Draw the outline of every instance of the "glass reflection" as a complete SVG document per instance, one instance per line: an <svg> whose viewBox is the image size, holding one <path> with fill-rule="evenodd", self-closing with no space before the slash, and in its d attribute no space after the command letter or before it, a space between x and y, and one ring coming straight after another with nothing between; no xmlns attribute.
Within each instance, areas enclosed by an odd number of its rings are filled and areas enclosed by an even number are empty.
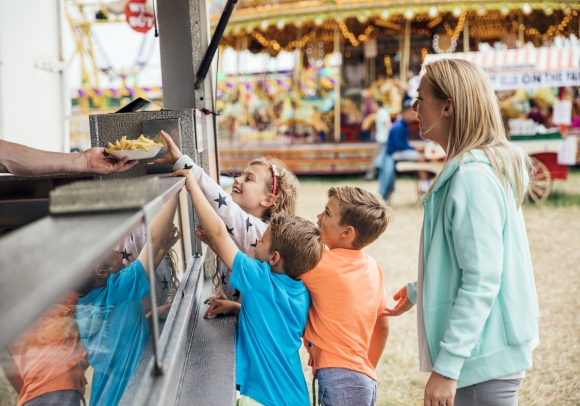
<svg viewBox="0 0 580 406"><path fill-rule="evenodd" d="M0 364L7 380L17 394L17 398L4 380L0 379L0 405L31 406L53 404L70 406L91 405L118 405L151 336L151 309L146 228L142 226L128 236L93 268L74 291L68 292L42 316L0 354ZM182 224L176 210L178 200L176 196L166 203L150 225L157 301L160 320L166 318L183 272L184 257L180 230L175 224Z"/></svg>

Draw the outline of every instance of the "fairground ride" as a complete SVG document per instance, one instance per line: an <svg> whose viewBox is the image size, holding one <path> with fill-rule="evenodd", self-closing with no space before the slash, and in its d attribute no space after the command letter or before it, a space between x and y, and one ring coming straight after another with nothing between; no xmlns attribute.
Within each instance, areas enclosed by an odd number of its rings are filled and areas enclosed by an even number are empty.
<svg viewBox="0 0 580 406"><path fill-rule="evenodd" d="M509 49L548 46L557 38L580 34L579 3L555 1L511 1L505 2L400 0L392 2L361 0L280 0L276 1L252 0L238 3L222 42L222 46L253 53L265 53L273 57L284 51L296 54L296 62L293 72L272 93L276 96L270 100L275 104L283 93L291 97L296 111L304 101L304 74L312 68L317 78L324 77L324 70L333 69L335 75L326 75L332 80L332 87L319 82L318 91L321 100L331 93L334 104L327 123L331 131L326 137L310 137L314 144L272 145L266 137L255 137L259 142L239 142L241 137L232 137L234 146L222 148L222 155L236 166L249 157L264 154L278 155L287 159L294 170L307 173L364 172L372 160L373 148L350 135L344 120L350 104L347 94L359 89L359 111L363 110L365 98L381 99L394 116L398 112L400 97L393 97L393 89L399 86L404 88L409 77L419 72L423 61L428 54L478 51L484 45L491 49ZM245 84L251 79L246 76L235 80L244 82L242 87L257 93L277 84L270 78L255 78L253 86ZM210 19L215 25L226 1L218 0L212 3ZM228 89L238 99L240 86L229 77ZM296 140L296 134L290 134L290 140ZM281 103L278 111L285 111ZM344 141L356 141L350 145Z"/></svg>

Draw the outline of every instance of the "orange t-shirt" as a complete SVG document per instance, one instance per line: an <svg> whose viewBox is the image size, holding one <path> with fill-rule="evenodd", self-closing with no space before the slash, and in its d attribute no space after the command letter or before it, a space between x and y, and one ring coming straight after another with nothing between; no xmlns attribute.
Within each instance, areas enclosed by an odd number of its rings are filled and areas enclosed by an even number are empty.
<svg viewBox="0 0 580 406"><path fill-rule="evenodd" d="M311 271L302 276L302 280L311 295L312 304L310 308L303 342L310 354L309 364L313 369L313 375L320 368L345 368L363 373L377 381L376 371L368 358L369 346L378 315L387 305L387 299L383 284L383 272L377 261L359 250L334 249L325 251L319 264Z"/></svg>
<svg viewBox="0 0 580 406"><path fill-rule="evenodd" d="M19 369L23 382L23 387L18 399L19 406L45 393L63 390L76 390L84 395L87 382L84 373L88 366L87 354L79 338L78 330L74 319L75 309L78 299L78 295L71 292L62 301L55 305L33 325L13 342L9 346L10 351Z"/></svg>

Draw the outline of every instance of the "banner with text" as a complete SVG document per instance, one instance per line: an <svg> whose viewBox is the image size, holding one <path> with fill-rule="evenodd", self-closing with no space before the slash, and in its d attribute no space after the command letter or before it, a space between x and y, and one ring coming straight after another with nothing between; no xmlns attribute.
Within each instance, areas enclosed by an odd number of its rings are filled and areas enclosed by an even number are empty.
<svg viewBox="0 0 580 406"><path fill-rule="evenodd" d="M553 87L580 86L580 68L548 72L503 72L499 73L487 72L494 90L508 90L528 88Z"/></svg>

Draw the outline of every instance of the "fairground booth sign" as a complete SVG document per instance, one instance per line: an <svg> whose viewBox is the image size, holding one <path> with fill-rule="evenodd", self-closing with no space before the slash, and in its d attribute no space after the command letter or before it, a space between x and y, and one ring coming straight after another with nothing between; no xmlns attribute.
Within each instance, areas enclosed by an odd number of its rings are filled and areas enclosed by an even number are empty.
<svg viewBox="0 0 580 406"><path fill-rule="evenodd" d="M451 58L468 60L483 68L488 75L495 91L526 88L580 86L580 47L554 48L525 48L508 50L439 54L432 54L425 57L424 64L443 58Z"/></svg>

